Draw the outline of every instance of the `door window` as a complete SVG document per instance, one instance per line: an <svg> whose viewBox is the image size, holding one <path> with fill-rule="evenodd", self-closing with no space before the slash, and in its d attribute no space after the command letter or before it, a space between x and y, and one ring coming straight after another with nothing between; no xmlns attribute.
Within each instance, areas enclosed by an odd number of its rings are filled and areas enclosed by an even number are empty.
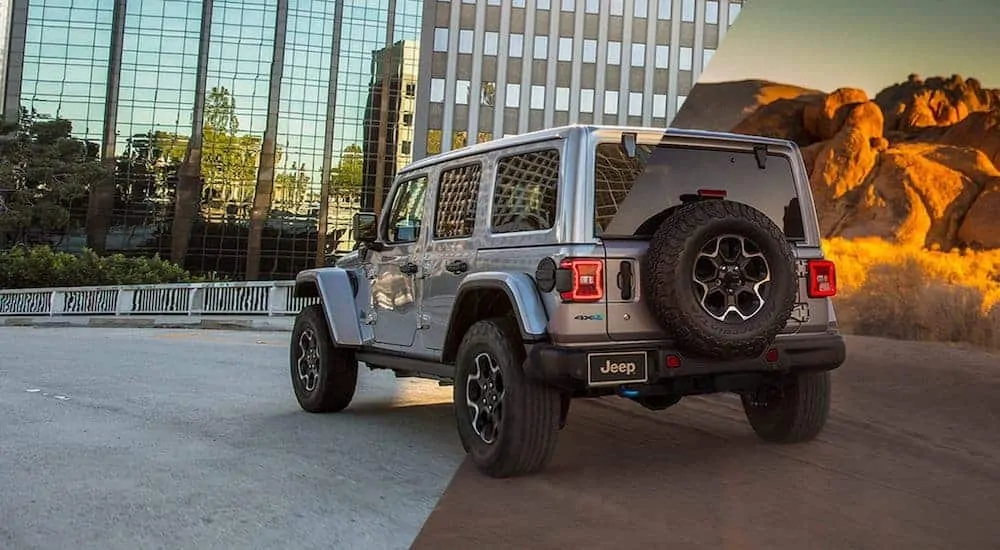
<svg viewBox="0 0 1000 550"><path fill-rule="evenodd" d="M390 244L402 244L416 242L420 235L424 210L424 200L427 184L427 176L421 176L401 183L395 192L388 220L386 242Z"/></svg>

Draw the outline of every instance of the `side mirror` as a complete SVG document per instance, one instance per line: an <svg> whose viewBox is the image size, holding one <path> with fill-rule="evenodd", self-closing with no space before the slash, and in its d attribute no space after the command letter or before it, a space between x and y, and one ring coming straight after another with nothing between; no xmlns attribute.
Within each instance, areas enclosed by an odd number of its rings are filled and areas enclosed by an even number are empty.
<svg viewBox="0 0 1000 550"><path fill-rule="evenodd" d="M621 135L620 146L628 158L635 158L637 150L637 134L632 132L626 132Z"/></svg>
<svg viewBox="0 0 1000 550"><path fill-rule="evenodd" d="M361 243L361 242L368 243L374 242L377 238L377 217L375 213L371 212L356 212L353 217L353 232L355 241Z"/></svg>

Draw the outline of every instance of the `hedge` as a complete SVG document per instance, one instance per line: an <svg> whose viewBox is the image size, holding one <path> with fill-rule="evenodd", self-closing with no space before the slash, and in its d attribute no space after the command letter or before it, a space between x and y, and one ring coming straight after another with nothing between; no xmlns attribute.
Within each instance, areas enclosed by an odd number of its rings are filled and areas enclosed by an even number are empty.
<svg viewBox="0 0 1000 550"><path fill-rule="evenodd" d="M157 257L127 257L120 254L101 256L86 248L80 255L55 251L47 246L27 247L19 246L0 253L0 289L38 288L88 286L173 283L190 282L199 280L178 265Z"/></svg>

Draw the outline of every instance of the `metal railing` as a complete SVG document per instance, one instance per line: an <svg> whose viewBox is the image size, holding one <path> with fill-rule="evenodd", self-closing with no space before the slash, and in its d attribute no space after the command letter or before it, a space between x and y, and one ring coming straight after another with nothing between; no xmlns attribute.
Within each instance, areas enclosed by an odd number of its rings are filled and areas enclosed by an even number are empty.
<svg viewBox="0 0 1000 550"><path fill-rule="evenodd" d="M0 290L0 316L54 316L77 315L89 316L104 315L187 315L280 316L295 315L305 307L318 302L318 298L293 298L293 281L276 281L142 285Z"/></svg>

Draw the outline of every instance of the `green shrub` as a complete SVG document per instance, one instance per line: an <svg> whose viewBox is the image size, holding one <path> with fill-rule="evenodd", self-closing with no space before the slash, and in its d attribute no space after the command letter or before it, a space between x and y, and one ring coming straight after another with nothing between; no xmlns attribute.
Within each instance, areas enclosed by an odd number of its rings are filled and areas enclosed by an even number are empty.
<svg viewBox="0 0 1000 550"><path fill-rule="evenodd" d="M118 285L179 283L199 280L179 266L158 257L128 257L118 254L103 257L86 248L80 255L54 251L46 245L31 248L17 247L0 253L0 289Z"/></svg>

